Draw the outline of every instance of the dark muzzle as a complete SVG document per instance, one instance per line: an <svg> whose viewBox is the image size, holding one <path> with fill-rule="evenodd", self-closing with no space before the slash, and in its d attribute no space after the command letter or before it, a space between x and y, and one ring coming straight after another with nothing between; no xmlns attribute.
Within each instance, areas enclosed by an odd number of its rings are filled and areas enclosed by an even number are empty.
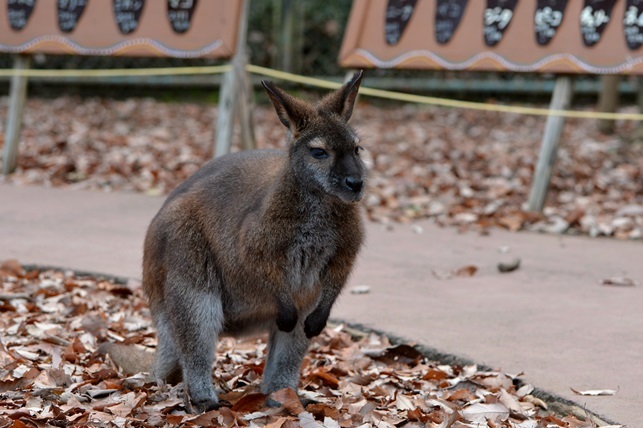
<svg viewBox="0 0 643 428"><path fill-rule="evenodd" d="M347 177L344 181L344 185L350 190L355 193L360 193L363 187L363 180L354 178L352 177Z"/></svg>

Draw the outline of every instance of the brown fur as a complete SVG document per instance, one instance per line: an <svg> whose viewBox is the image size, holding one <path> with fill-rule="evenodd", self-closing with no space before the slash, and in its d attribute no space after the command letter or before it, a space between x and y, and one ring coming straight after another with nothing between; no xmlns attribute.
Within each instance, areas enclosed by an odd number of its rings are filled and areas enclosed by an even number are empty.
<svg viewBox="0 0 643 428"><path fill-rule="evenodd" d="M228 155L211 161L172 193L150 225L145 241L143 269L143 283L159 335L155 376L168 381L185 380L193 406L200 411L216 407L218 402L211 380L211 369L217 337L222 334L236 335L258 329L268 329L270 333L269 349L262 387L266 394L285 387L297 388L300 366L310 338L322 332L336 298L347 280L363 240L363 229L358 202L362 198L365 167L360 159L356 135L348 123L362 76L361 71L349 82L314 106L289 95L269 82L264 85L281 121L291 133L289 152L258 150Z"/></svg>

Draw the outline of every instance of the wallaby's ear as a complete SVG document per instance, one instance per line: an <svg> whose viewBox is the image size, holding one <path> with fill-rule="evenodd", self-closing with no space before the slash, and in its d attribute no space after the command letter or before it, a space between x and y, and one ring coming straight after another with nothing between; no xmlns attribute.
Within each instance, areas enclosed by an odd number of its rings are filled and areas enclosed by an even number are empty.
<svg viewBox="0 0 643 428"><path fill-rule="evenodd" d="M290 129L295 137L305 126L311 113L311 109L308 104L288 94L270 81L262 80L261 82L265 89L274 107L281 122Z"/></svg>
<svg viewBox="0 0 643 428"><path fill-rule="evenodd" d="M353 75L350 81L349 81L340 88L323 98L318 107L323 110L328 110L338 114L344 121L348 122L351 116L363 75L363 71L361 70Z"/></svg>

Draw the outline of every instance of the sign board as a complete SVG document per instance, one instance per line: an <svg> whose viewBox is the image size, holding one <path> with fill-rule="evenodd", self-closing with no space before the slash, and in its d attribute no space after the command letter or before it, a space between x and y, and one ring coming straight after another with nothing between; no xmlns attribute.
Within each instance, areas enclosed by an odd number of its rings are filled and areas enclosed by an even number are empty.
<svg viewBox="0 0 643 428"><path fill-rule="evenodd" d="M353 68L373 67L382 68L470 70L557 73L617 74L643 74L643 0L354 0L340 55L340 65Z"/></svg>
<svg viewBox="0 0 643 428"><path fill-rule="evenodd" d="M13 53L37 53L93 55L161 56L185 58L209 57L214 58L231 58L235 52L242 2L238 0L0 0L0 52Z"/></svg>

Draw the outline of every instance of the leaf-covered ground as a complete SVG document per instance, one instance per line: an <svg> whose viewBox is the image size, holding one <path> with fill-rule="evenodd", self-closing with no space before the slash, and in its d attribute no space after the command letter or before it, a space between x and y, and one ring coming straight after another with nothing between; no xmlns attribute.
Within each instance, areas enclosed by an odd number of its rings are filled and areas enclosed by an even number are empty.
<svg viewBox="0 0 643 428"><path fill-rule="evenodd" d="M364 202L370 219L386 222L429 218L439 224L484 231L495 226L513 230L529 229L557 233L566 232L631 239L643 239L643 144L630 142L636 126L633 122L618 123L615 137L598 134L595 121L567 120L551 183L551 188L543 215L528 214L521 209L527 199L545 122L544 118L508 114L414 106L378 107L362 102L356 109L353 121L361 135L366 157L372 165L370 187ZM13 183L166 194L210 158L216 109L209 105L193 103L166 103L148 99L116 101L110 99L61 97L56 99L29 99L26 106L18 171L6 180ZM255 112L257 138L261 147L283 146L284 130L271 108L261 105ZM7 97L0 99L0 117L6 117ZM2 140L4 122L0 123L0 147Z"/></svg>
<svg viewBox="0 0 643 428"><path fill-rule="evenodd" d="M283 404L282 408L267 408L258 389L263 368L266 346L263 336L241 340L225 339L220 342L213 378L228 406L199 415L189 414L182 385L159 385L146 373L125 373L123 364L117 365L118 358L99 353L99 344L118 343L127 355L139 355L156 344L148 310L140 286L54 270L24 270L15 260L0 264L0 328L3 332L0 345L0 427L86 426L139 427L165 426L336 427L504 427L527 428L554 427L596 427L591 421L584 422L572 416L550 414L545 403L533 395L533 386L519 384L516 377L500 372L481 371L475 366L447 365L429 361L412 346L404 344L392 346L386 337L370 334L356 340L340 326L326 329L313 343L303 365L301 380L302 396L316 402L304 408L291 390L278 391L271 397Z"/></svg>

